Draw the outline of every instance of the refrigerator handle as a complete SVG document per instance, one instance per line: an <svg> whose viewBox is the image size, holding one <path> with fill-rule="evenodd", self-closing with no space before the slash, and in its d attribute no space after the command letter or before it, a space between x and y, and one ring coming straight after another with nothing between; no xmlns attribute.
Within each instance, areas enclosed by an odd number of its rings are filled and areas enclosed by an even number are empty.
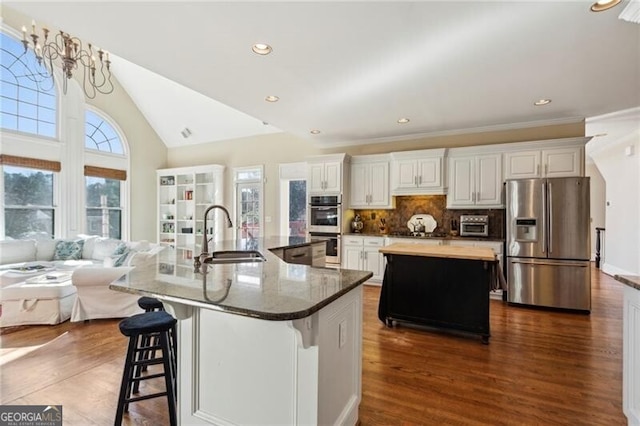
<svg viewBox="0 0 640 426"><path fill-rule="evenodd" d="M542 212L543 210L542 219L543 223L542 224L542 253L546 253L547 241L546 242L547 236L547 208L546 201L547 203L546 188L546 183L543 183L542 188Z"/></svg>
<svg viewBox="0 0 640 426"><path fill-rule="evenodd" d="M547 215L549 224L548 241L549 239L548 249L550 255L553 251L553 226L552 213L553 209L552 202L552 185L550 181L548 181L547 184L548 211L548 215Z"/></svg>
<svg viewBox="0 0 640 426"><path fill-rule="evenodd" d="M522 261L512 260L511 263L514 264L518 264L534 266L557 266L580 267L589 267L589 263L581 264L573 263L545 262L538 261L534 262L526 261Z"/></svg>

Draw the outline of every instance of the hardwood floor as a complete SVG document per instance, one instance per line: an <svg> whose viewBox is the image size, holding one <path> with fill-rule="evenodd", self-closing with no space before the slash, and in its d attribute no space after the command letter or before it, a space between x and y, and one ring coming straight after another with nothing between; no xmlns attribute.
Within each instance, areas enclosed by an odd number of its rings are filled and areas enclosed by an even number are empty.
<svg viewBox="0 0 640 426"><path fill-rule="evenodd" d="M622 411L622 284L592 268L592 313L588 315L513 307L495 299L491 301L491 339L489 345L482 345L478 339L404 326L387 329L377 318L379 287L365 286L363 356L363 384L360 417L360 425L622 425L627 423ZM118 331L118 320L100 320L87 323L64 323L57 326L35 326L3 330L0 342L1 404L62 404L64 426L111 425L113 421L127 340ZM150 425L167 424L166 402L161 398L132 404L123 424Z"/></svg>

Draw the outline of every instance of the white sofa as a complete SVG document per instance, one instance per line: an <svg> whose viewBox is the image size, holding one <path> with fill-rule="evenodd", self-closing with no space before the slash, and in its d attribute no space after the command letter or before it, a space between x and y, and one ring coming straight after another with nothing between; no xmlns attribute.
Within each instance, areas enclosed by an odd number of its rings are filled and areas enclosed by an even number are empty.
<svg viewBox="0 0 640 426"><path fill-rule="evenodd" d="M82 253L80 259L66 260L53 260L58 242L71 240L10 240L0 241L0 301L2 305L0 313L0 326L4 327L17 325L40 324L56 324L66 320L77 321L102 318L118 318L125 317L141 312L137 304L138 296L117 292L109 289L109 284L127 273L134 267L150 261L162 250L162 246L144 241L136 242L125 242L124 254L113 254L117 247L121 253L123 247L119 247L123 242L119 240L86 236L82 236L74 240L82 240ZM35 280L44 274L68 277L70 281L63 278L49 282L29 283L29 279ZM47 267L44 271L27 272L15 270L16 268L40 265ZM113 266L116 261L122 261L121 265Z"/></svg>

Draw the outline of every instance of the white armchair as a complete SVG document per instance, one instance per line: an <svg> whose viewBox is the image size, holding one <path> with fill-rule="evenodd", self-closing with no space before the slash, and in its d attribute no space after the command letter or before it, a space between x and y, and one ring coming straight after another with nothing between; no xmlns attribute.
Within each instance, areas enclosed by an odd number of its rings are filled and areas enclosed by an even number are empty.
<svg viewBox="0 0 640 426"><path fill-rule="evenodd" d="M142 312L137 303L139 296L115 291L109 288L109 284L131 271L134 267L85 267L76 269L72 276L72 281L77 290L77 296L72 311L70 321L75 322L93 319L112 318L123 318Z"/></svg>

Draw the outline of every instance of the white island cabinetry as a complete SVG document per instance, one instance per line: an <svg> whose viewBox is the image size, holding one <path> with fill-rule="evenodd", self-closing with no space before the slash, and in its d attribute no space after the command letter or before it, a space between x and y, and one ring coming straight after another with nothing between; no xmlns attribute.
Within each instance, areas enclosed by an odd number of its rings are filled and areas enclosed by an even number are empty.
<svg viewBox="0 0 640 426"><path fill-rule="evenodd" d="M624 291L623 320L623 411L627 418L628 425L640 425L640 276L616 276L615 278L625 284Z"/></svg>
<svg viewBox="0 0 640 426"><path fill-rule="evenodd" d="M289 321L269 321L226 313L204 308L190 307L190 316L178 322L180 360L178 368L180 385L179 420L182 425L256 425L261 424L284 425L356 425L358 418L358 408L361 396L362 290L361 286L308 317Z"/></svg>

